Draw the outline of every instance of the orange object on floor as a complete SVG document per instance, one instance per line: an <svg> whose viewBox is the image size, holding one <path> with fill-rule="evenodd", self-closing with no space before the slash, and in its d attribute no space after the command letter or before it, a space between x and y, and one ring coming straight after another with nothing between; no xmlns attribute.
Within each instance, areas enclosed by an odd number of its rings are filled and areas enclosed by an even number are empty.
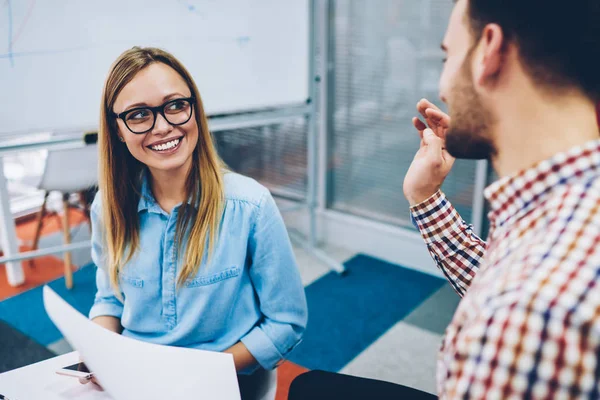
<svg viewBox="0 0 600 400"><path fill-rule="evenodd" d="M25 279L25 283L17 287L13 287L8 284L8 280L4 264L0 264L0 301L26 291L35 287L39 286L63 276L64 272L64 264L62 260L53 256L45 256L35 259L32 264L26 261L22 263ZM28 247L21 246L20 251L27 251Z"/></svg>
<svg viewBox="0 0 600 400"><path fill-rule="evenodd" d="M36 222L35 217L31 219L20 223L18 223L16 228L19 239L26 242L31 242L34 240L36 227ZM41 237L48 235L61 232L62 230L60 219L60 216L52 215L46 215L44 218L44 222L42 226L41 233ZM84 213L80 210L70 209L68 218L70 226L74 227L87 221Z"/></svg>
<svg viewBox="0 0 600 400"><path fill-rule="evenodd" d="M305 368L288 361L286 361L277 369L278 373L278 385L275 400L288 400L289 389L292 382L295 378L305 372L308 372L309 370Z"/></svg>
<svg viewBox="0 0 600 400"><path fill-rule="evenodd" d="M25 283L17 287L13 287L9 285L4 264L0 264L0 301L49 282L58 278L64 275L64 263L62 259L56 256L49 255L34 259L31 261L26 260L22 262L23 269L25 277ZM20 251L25 251L30 250L30 245L33 241L35 235L36 225L36 219L31 219L17 223L16 229L17 237L27 245L20 246ZM45 215L41 233L41 237L61 232L61 227L60 216L50 215ZM83 212L75 209L69 209L69 223L71 227L88 222ZM73 266L74 269L78 267Z"/></svg>

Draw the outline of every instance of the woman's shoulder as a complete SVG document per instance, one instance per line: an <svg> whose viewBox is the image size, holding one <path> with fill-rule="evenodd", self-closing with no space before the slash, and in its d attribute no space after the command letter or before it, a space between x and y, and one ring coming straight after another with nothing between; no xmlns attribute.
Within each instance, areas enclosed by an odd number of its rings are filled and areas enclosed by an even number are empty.
<svg viewBox="0 0 600 400"><path fill-rule="evenodd" d="M102 195L100 191L101 190L98 190L95 195L91 205L90 208L92 212L98 214L101 212L102 206Z"/></svg>
<svg viewBox="0 0 600 400"><path fill-rule="evenodd" d="M270 192L266 187L249 177L233 172L226 172L224 175L224 185L225 197L227 201L240 201L249 203L254 205L259 206L265 196L270 196Z"/></svg>

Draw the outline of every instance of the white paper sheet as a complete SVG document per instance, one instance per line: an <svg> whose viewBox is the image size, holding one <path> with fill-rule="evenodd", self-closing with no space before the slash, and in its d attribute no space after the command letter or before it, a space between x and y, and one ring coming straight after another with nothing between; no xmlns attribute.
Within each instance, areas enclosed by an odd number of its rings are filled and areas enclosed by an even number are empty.
<svg viewBox="0 0 600 400"><path fill-rule="evenodd" d="M155 399L186 400L191 399L240 400L240 396L235 368L232 355L228 354L176 347L162 346L135 340L109 331L90 321L67 303L46 285L43 290L44 304L48 315L70 344L77 350L103 386L114 400Z"/></svg>
<svg viewBox="0 0 600 400"><path fill-rule="evenodd" d="M56 374L56 371L64 367L77 363L80 355L76 352L72 352L0 374L0 393L12 400L26 400L31 399L38 400L114 400L105 392L90 384L84 385L80 384L77 378Z"/></svg>

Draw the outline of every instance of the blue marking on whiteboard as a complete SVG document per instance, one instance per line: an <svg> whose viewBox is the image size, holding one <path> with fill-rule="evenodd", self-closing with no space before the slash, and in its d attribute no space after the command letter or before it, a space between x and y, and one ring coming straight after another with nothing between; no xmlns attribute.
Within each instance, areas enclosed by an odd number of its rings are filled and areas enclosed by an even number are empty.
<svg viewBox="0 0 600 400"><path fill-rule="evenodd" d="M189 11L194 13L194 12L198 11L196 6L188 1L184 0L177 1Z"/></svg>
<svg viewBox="0 0 600 400"><path fill-rule="evenodd" d="M12 5L11 0L7 0L8 8L8 58L12 67L14 67L14 60L12 50L12 30L13 26L12 15Z"/></svg>
<svg viewBox="0 0 600 400"><path fill-rule="evenodd" d="M237 38L238 45L241 47L242 47L247 44L250 40L250 37L248 36L241 36Z"/></svg>

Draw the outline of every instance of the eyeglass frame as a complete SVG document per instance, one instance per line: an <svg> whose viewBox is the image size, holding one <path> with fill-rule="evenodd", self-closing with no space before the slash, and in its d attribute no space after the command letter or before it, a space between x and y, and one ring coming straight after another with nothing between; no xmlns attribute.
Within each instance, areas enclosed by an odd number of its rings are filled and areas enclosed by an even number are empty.
<svg viewBox="0 0 600 400"><path fill-rule="evenodd" d="M157 113L162 115L163 119L172 126L180 126L188 122L191 118L193 114L195 106L195 97L191 96L192 97L180 98L176 98L168 101L159 106L153 107L146 106L142 107L138 107L134 108L118 113L113 112L113 116L118 119L121 119L130 132L134 134L144 134L149 132L154 129L155 124L157 119ZM183 100L189 102L192 109L189 116L187 120L181 123L177 124L171 123L165 115L164 110L165 106L172 102L179 101ZM129 126L126 121L124 117L130 113L139 110L148 110L152 112L153 116L153 123L151 127L147 130L142 132L134 132Z"/></svg>

